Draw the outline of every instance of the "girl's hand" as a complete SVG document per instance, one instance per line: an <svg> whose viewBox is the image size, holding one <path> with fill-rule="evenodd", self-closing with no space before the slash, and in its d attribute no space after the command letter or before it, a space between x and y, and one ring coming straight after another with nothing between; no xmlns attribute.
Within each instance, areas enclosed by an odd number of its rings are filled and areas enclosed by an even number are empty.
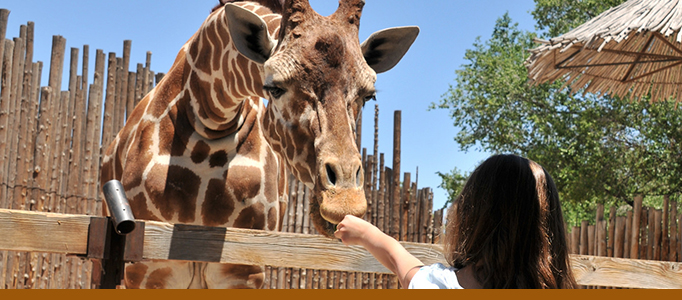
<svg viewBox="0 0 682 300"><path fill-rule="evenodd" d="M365 245L365 242L373 229L377 227L364 220L357 217L351 215L347 215L337 226L334 236L342 241L346 245Z"/></svg>

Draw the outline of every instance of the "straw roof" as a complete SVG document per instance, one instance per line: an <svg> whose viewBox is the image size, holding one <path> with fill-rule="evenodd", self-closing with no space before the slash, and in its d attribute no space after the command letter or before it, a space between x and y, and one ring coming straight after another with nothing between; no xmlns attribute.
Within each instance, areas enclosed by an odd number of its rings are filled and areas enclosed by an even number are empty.
<svg viewBox="0 0 682 300"><path fill-rule="evenodd" d="M682 30L682 0L631 0L616 7L610 9L593 19L565 34L547 41L538 40L542 45L530 51L532 55L526 62L531 81L535 83L550 82L562 78L573 92L585 88L585 92L623 96L629 96L636 100L651 93L652 101L663 100L673 97L677 101L682 100Z"/></svg>

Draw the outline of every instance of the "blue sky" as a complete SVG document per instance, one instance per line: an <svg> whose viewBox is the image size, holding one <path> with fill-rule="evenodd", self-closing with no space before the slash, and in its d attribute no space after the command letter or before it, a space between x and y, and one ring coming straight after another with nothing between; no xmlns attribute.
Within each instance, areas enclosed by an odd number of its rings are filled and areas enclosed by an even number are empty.
<svg viewBox="0 0 682 300"><path fill-rule="evenodd" d="M496 19L507 12L522 30L533 30L534 22L530 13L534 6L533 0L366 0L361 23L360 40L366 39L371 33L389 27L411 25L420 26L421 32L412 48L395 68L378 76L378 102L369 102L364 111L363 128L363 145L372 153L374 129L374 104L379 103L379 151L385 153L385 159L389 168L392 161L393 117L395 110L402 110L402 145L401 168L403 172L411 172L413 181L419 167L419 188L430 187L434 189L434 208L442 207L446 199L446 192L438 187L440 179L435 172L448 172L454 167L469 172L489 155L472 148L467 153L460 150L454 139L457 131L445 110L428 111L429 104L438 101L454 81L456 69L465 63L464 56L466 49L471 49L477 36L486 41L491 35ZM82 48L85 43L90 46L91 75L94 69L95 49L102 49L105 53L114 52L121 56L124 39L132 40L131 71L135 70L135 63L144 63L147 50L152 52L152 70L165 73L170 67L179 49L200 26L217 0L167 1L138 0L114 1L70 0L66 1L22 0L1 3L0 7L11 10L7 31L7 39L19 36L19 26L29 21L35 22L35 48L34 61L44 61L42 85L47 85L52 35L62 35L67 41L67 60L70 47ZM337 0L310 0L312 6L322 15L332 14L338 5ZM64 65L67 73L69 61Z"/></svg>

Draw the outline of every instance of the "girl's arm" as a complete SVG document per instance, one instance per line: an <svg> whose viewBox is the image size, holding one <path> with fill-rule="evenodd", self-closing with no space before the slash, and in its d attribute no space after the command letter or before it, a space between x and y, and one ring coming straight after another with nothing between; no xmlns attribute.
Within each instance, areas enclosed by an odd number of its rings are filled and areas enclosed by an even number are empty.
<svg viewBox="0 0 682 300"><path fill-rule="evenodd" d="M396 240L380 231L377 227L359 218L348 215L337 225L337 229L334 235L342 241L346 245L358 245L362 246L366 249L381 263L387 268L399 277L402 287L407 288L413 276L423 264L421 261L412 255Z"/></svg>

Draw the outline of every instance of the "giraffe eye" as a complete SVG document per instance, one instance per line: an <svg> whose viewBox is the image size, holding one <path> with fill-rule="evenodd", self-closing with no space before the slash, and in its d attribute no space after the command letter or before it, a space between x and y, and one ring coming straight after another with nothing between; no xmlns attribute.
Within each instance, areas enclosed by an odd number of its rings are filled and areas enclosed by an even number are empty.
<svg viewBox="0 0 682 300"><path fill-rule="evenodd" d="M376 94L371 94L367 96L363 99L364 103L368 102L372 100L376 100Z"/></svg>
<svg viewBox="0 0 682 300"><path fill-rule="evenodd" d="M286 93L286 90L283 89L275 86L264 86L263 88L272 98L277 99L278 99Z"/></svg>

